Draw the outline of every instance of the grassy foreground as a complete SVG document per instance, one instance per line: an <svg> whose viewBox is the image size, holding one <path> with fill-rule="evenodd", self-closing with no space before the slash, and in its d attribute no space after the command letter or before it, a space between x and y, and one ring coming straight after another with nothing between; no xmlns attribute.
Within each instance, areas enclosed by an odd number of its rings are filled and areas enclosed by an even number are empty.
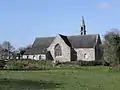
<svg viewBox="0 0 120 90"><path fill-rule="evenodd" d="M120 72L109 72L107 67L84 67L80 69L62 69L50 70L32 71L0 71L0 90L120 90Z"/></svg>

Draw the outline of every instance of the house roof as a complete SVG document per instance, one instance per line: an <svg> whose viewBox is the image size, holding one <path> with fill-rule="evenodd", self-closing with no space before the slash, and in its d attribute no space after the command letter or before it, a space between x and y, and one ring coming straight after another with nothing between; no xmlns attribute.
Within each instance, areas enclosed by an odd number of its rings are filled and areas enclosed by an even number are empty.
<svg viewBox="0 0 120 90"><path fill-rule="evenodd" d="M96 42L98 34L94 34L82 35L66 36L59 34L59 35L69 47L76 48L93 48L96 44ZM28 55L33 54L45 54L47 50L47 49L52 42L55 37L42 37L40 38L36 38L32 46L32 48L25 50L27 51L23 54L30 54Z"/></svg>
<svg viewBox="0 0 120 90"><path fill-rule="evenodd" d="M32 46L35 47L42 47L40 48L45 47L45 48L49 47L49 46L52 42L55 37L37 37L34 42Z"/></svg>
<svg viewBox="0 0 120 90"><path fill-rule="evenodd" d="M90 34L86 35L80 35L72 36L68 36L68 40L69 40L73 48L93 48L95 46L96 42L96 41L98 34Z"/></svg>
<svg viewBox="0 0 120 90"><path fill-rule="evenodd" d="M45 54L47 50L47 49L52 42L55 37L37 37L34 42L32 46L32 48L27 49L24 54L24 55L28 55L39 54Z"/></svg>
<svg viewBox="0 0 120 90"><path fill-rule="evenodd" d="M29 55L42 54L46 54L47 48L41 47L43 48L37 47L33 47L28 49L27 49L24 54L25 55Z"/></svg>

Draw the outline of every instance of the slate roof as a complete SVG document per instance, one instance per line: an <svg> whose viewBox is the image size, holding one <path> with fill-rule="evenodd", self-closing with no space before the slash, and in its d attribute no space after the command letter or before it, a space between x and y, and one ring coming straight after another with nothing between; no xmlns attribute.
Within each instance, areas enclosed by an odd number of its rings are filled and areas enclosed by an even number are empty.
<svg viewBox="0 0 120 90"><path fill-rule="evenodd" d="M43 48L37 47L33 47L28 49L27 49L25 53L23 54L26 55L31 55L42 54L46 54L47 50L47 48L41 47Z"/></svg>
<svg viewBox="0 0 120 90"><path fill-rule="evenodd" d="M34 42L32 46L32 48L27 49L25 53L24 54L24 55L28 55L39 54L46 54L47 49L52 42L55 37L37 37Z"/></svg>
<svg viewBox="0 0 120 90"><path fill-rule="evenodd" d="M52 42L55 37L40 37L36 38L33 44L33 47L46 47L47 48Z"/></svg>
<svg viewBox="0 0 120 90"><path fill-rule="evenodd" d="M96 41L98 34L93 34L89 35L90 34L86 35L80 35L72 36L68 36L68 40L69 40L73 48L93 48L95 46L96 42Z"/></svg>
<svg viewBox="0 0 120 90"><path fill-rule="evenodd" d="M59 34L59 35L69 47L76 48L93 48L95 46L96 42L96 41L98 34L79 35L71 36L66 36ZM47 50L47 49L52 42L55 37L43 37L39 38L36 38L32 46L33 47L25 51L27 52L23 53L26 54L27 56L27 54L31 55L36 54L45 54Z"/></svg>

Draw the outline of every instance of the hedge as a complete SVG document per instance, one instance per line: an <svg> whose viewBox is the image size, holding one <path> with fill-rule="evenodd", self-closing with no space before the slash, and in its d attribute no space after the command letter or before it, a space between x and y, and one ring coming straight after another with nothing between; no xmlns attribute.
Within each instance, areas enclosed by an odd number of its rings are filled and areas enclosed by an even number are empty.
<svg viewBox="0 0 120 90"><path fill-rule="evenodd" d="M103 60L99 60L98 62L98 60L92 61L86 61L78 60L80 61L76 61L66 62L57 62L56 66L60 68L80 68L80 66L94 66L103 65L104 64Z"/></svg>
<svg viewBox="0 0 120 90"><path fill-rule="evenodd" d="M52 62L50 61L43 60L39 61L33 60L11 60L7 62L4 68L4 69L9 70L42 70L49 69L53 68Z"/></svg>
<svg viewBox="0 0 120 90"><path fill-rule="evenodd" d="M102 60L96 61L98 60L92 61L80 61L82 60L78 61L64 62L57 62L54 64L53 65L52 61L48 60L38 60L40 61L32 60L9 60L11 61L7 61L6 65L4 67L5 70L46 70L56 68L80 68L82 66L94 66L103 65L103 60Z"/></svg>

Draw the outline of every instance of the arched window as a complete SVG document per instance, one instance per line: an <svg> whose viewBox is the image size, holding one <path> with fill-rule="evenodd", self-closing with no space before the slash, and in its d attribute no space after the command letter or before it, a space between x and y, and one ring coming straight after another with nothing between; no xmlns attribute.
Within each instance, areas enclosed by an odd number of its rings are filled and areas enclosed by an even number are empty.
<svg viewBox="0 0 120 90"><path fill-rule="evenodd" d="M86 59L88 58L88 57L86 53L84 55L85 60Z"/></svg>
<svg viewBox="0 0 120 90"><path fill-rule="evenodd" d="M58 56L62 56L62 52L61 47L59 44L57 44L54 49L55 54L54 52L56 58L57 55Z"/></svg>

